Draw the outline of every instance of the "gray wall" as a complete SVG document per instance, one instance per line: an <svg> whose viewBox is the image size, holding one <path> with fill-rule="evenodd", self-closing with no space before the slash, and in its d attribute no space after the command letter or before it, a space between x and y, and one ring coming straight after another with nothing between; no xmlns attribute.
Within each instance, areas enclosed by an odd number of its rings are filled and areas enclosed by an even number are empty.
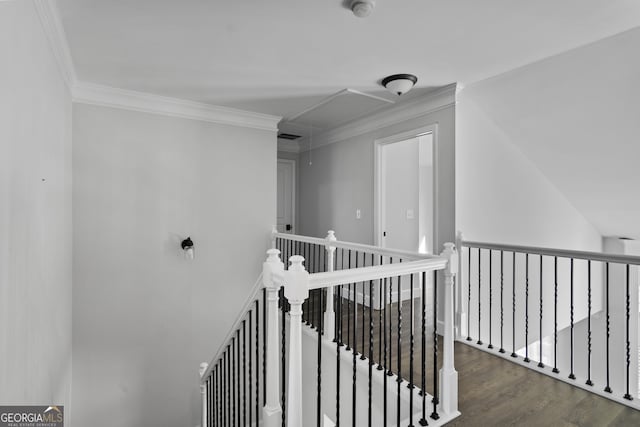
<svg viewBox="0 0 640 427"><path fill-rule="evenodd" d="M73 236L74 252L73 325L74 329L73 426L113 427L150 426L156 427L195 426L200 423L199 364L213 356L258 277L268 244L270 229L275 220L276 156L276 133L102 107L78 104L74 106L73 169ZM195 260L185 260L179 244L188 235L195 241Z"/></svg>
<svg viewBox="0 0 640 427"><path fill-rule="evenodd" d="M54 404L69 405L71 370L71 250L71 102L69 92L61 76L32 2L28 1L0 2L0 152L0 404Z"/></svg>
<svg viewBox="0 0 640 427"><path fill-rule="evenodd" d="M437 220L439 231L435 244L435 251L440 252L443 242L455 240L454 214L455 206L454 198L455 176L454 171L455 107L451 106L434 112L336 143L317 148L300 154L299 171L299 228L302 234L320 237L324 237L328 229L334 229L339 240L372 244L374 240L374 140L391 136L437 123L438 129L437 153L439 190L439 198L437 202ZM356 211L359 207L362 213L361 219L356 219Z"/></svg>

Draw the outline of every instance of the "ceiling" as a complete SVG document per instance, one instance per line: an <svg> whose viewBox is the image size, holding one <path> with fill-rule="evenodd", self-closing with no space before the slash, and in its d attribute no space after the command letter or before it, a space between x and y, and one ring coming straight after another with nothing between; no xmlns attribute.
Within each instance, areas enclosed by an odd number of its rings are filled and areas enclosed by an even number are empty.
<svg viewBox="0 0 640 427"><path fill-rule="evenodd" d="M301 113L329 96L347 88L393 99L379 84L380 79L393 73L413 73L419 77L417 89L404 96L403 101L452 82L471 83L640 25L640 3L636 0L527 0L377 0L376 8L369 18L357 18L346 8L344 0L57 0L79 80L83 81L287 117Z"/></svg>

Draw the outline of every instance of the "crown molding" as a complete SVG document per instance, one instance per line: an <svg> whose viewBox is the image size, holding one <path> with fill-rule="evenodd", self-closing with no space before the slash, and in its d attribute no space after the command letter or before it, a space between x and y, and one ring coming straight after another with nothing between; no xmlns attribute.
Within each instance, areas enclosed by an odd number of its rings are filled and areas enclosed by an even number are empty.
<svg viewBox="0 0 640 427"><path fill-rule="evenodd" d="M57 7L54 0L34 0L33 3L40 20L43 30L49 42L50 47L54 56L61 74L68 87L72 88L75 84L77 80L75 69L65 33Z"/></svg>
<svg viewBox="0 0 640 427"><path fill-rule="evenodd" d="M315 149L324 146L340 142L354 137L381 129L435 112L455 105L457 84L454 83L443 87L435 91L413 99L404 103L380 110L368 116L356 120L319 134L314 140L311 149ZM310 150L307 144L300 142L300 152L305 152Z"/></svg>
<svg viewBox="0 0 640 427"><path fill-rule="evenodd" d="M300 151L300 147L297 141L290 140L278 139L277 146L278 151L280 152L299 153Z"/></svg>
<svg viewBox="0 0 640 427"><path fill-rule="evenodd" d="M128 90L90 83L78 82L72 87L72 97L74 102L93 105L125 109L135 111L210 122L241 127L272 131L277 131L277 125L281 117L218 106L175 98Z"/></svg>

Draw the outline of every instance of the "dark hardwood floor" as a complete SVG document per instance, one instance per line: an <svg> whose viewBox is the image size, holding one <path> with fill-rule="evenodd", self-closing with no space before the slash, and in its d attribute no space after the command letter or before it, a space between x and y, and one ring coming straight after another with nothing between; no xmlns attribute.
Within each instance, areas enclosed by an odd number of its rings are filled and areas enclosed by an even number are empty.
<svg viewBox="0 0 640 427"><path fill-rule="evenodd" d="M640 412L518 365L456 341L455 346L455 363L459 376L459 409L462 415L448 425L454 426L616 426L640 426ZM401 362L401 373L405 380L409 380L410 344L410 304L406 300L402 305L403 318L401 338L402 353ZM420 300L414 308L414 383L420 387L422 373ZM433 319L431 314L427 320L425 347L425 370L426 390L433 394ZM391 370L397 373L397 322L397 304L393 304L387 311L388 329L388 346L392 346ZM379 361L379 311L371 310L374 322L373 335L374 362ZM356 322L357 350L362 351L362 306L358 304ZM365 334L365 353L368 354L369 338L369 309L365 308L364 318ZM347 342L347 308L343 305L343 339ZM351 314L351 336L353 341L353 308ZM443 361L440 353L438 366Z"/></svg>

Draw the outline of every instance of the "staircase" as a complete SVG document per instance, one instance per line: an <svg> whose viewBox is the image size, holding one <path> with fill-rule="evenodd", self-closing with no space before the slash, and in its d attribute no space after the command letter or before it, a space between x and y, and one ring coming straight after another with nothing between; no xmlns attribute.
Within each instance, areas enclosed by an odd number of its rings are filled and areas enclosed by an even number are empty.
<svg viewBox="0 0 640 427"><path fill-rule="evenodd" d="M342 424L379 426L394 425L442 425L459 415L457 408L457 376L453 361L454 278L457 270L457 255L453 244L447 244L440 257L338 241L331 230L325 239L277 233L272 234L272 249L268 250L260 285L253 293L224 344L209 364L202 364L203 426L252 425L279 426L330 426Z"/></svg>

